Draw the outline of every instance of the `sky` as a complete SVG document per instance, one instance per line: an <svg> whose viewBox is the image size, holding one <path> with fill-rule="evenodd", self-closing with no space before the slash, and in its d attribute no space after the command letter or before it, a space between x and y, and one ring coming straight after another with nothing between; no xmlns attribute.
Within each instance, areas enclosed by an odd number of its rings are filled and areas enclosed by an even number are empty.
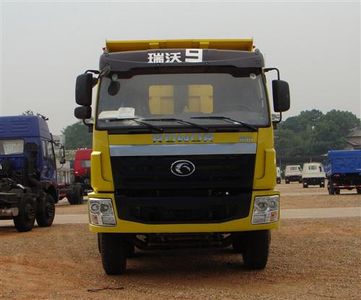
<svg viewBox="0 0 361 300"><path fill-rule="evenodd" d="M73 114L75 106L74 93L76 76L88 69L98 69L99 57L107 39L131 40L144 39L229 38L252 38L265 57L266 67L276 67L280 69L282 79L289 82L291 93L291 107L284 118L296 115L305 110L317 109L325 113L333 109L349 111L361 118L360 81L360 1L221 1L108 1L104 2L90 1L0 1L0 42L1 66L0 89L0 115L18 115L29 109L49 117L49 127L54 134L59 134L67 126L77 122Z"/></svg>

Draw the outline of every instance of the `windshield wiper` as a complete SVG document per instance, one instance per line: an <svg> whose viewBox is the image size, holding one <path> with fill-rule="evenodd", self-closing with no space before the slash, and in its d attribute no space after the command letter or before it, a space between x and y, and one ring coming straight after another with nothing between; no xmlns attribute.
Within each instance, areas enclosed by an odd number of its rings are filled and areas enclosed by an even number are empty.
<svg viewBox="0 0 361 300"><path fill-rule="evenodd" d="M186 121L181 119L173 118L159 118L155 119L152 118L148 119L142 119L146 121L151 121L168 122L166 121L173 122L177 122L183 124L189 125L193 127L195 127L201 129L205 131L209 131L209 128L206 127L192 122Z"/></svg>
<svg viewBox="0 0 361 300"><path fill-rule="evenodd" d="M143 121L143 119L135 118L114 118L109 119L103 119L111 122L120 121L134 121L135 123L143 125L150 129L151 129L155 130L159 132L163 132L164 130L163 128L159 127L153 125Z"/></svg>
<svg viewBox="0 0 361 300"><path fill-rule="evenodd" d="M244 127L248 128L254 131L257 131L257 128L252 125L248 124L244 122L233 119L228 117L220 116L198 116L194 117L191 117L191 119L201 119L218 120L224 120L229 122L230 123L243 126Z"/></svg>

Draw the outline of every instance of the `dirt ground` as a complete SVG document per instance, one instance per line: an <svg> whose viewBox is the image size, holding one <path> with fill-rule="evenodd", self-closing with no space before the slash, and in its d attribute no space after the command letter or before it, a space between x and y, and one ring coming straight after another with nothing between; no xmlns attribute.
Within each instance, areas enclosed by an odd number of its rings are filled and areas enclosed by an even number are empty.
<svg viewBox="0 0 361 300"><path fill-rule="evenodd" d="M359 299L361 285L361 220L357 218L283 220L280 229L272 232L271 251L267 268L262 271L248 271L243 267L241 256L228 249L164 250L137 252L135 257L128 260L128 269L126 274L119 276L108 276L104 274L96 244L96 236L89 232L86 224L53 225L49 228L35 228L29 233L17 233L12 226L0 226L0 299L148 299L352 299ZM329 196L324 189L316 188L302 189L301 185L295 184L277 186L282 194L282 208L288 208L361 206L361 196L351 192L347 195ZM67 214L86 213L86 204L78 206L71 206L63 199L57 207L57 213Z"/></svg>

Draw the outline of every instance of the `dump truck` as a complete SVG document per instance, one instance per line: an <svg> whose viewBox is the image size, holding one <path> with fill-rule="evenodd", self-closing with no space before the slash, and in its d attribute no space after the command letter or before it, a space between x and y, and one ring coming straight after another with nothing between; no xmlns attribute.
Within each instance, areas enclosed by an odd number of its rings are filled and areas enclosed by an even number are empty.
<svg viewBox="0 0 361 300"><path fill-rule="evenodd" d="M324 164L324 167L327 179L327 188L330 195L339 194L341 189L349 190L356 189L357 193L361 195L361 150L330 150L327 154L327 158Z"/></svg>
<svg viewBox="0 0 361 300"><path fill-rule="evenodd" d="M126 269L127 258L134 252L134 248L147 249L162 247L195 246L232 246L236 252L242 254L244 265L251 269L264 269L267 263L271 236L270 230L279 226L280 194L275 190L276 180L276 159L273 130L277 121L271 122L271 102L267 88L265 72L277 71L277 79L272 80L273 111L279 114L278 122L283 111L290 109L289 84L281 79L277 68L265 68L263 54L253 46L253 39L199 40L108 41L100 58L99 70L88 70L76 78L76 102L79 106L75 108L74 114L93 130L93 150L91 156L91 184L94 191L88 195L90 230L98 234L98 245L104 270L108 274L122 274ZM97 85L96 101L92 103L92 90ZM92 119L92 106L96 112Z"/></svg>
<svg viewBox="0 0 361 300"><path fill-rule="evenodd" d="M318 185L321 187L325 187L325 174L324 169L321 163L317 162L312 162L308 163L304 163L302 169L302 180L303 188L307 188L311 185Z"/></svg>
<svg viewBox="0 0 361 300"><path fill-rule="evenodd" d="M34 115L23 115L21 116L4 116L0 117L0 220L9 219L13 219L16 229L21 232L30 231L33 227L36 219L38 226L47 227L52 225L55 214L55 204L58 200L58 190L56 174L56 165L54 149L54 142L47 125L46 118ZM64 156L60 159L64 161Z"/></svg>
<svg viewBox="0 0 361 300"><path fill-rule="evenodd" d="M287 165L285 169L285 183L288 184L291 182L297 182L302 183L302 169L300 165Z"/></svg>

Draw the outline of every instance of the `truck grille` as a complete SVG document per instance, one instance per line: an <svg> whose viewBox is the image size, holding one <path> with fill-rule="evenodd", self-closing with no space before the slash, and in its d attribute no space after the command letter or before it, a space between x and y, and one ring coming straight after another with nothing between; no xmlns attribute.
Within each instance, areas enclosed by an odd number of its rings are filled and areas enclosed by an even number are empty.
<svg viewBox="0 0 361 300"><path fill-rule="evenodd" d="M248 216L250 207L255 160L255 154L244 154L239 155L169 156L113 157L111 159L113 176L115 188L115 196L118 216L123 219L146 223L158 224L163 223L184 223L221 222ZM176 176L171 171L172 164L179 160L186 160L194 163L195 171L189 176Z"/></svg>

